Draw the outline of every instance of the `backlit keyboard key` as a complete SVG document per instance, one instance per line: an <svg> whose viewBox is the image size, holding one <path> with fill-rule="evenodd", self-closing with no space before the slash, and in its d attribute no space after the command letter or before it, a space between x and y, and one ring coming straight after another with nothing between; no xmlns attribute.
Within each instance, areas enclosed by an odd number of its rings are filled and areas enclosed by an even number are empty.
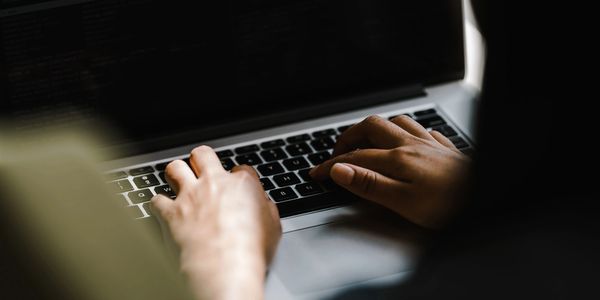
<svg viewBox="0 0 600 300"><path fill-rule="evenodd" d="M248 146L239 147L235 149L235 153L239 155L239 154L243 154L256 152L260 150L259 149L258 145L246 145Z"/></svg>
<svg viewBox="0 0 600 300"><path fill-rule="evenodd" d="M285 141L281 139L277 139L279 140L274 140L261 143L260 146L264 149L268 149L280 147L285 145Z"/></svg>
<svg viewBox="0 0 600 300"><path fill-rule="evenodd" d="M114 182L108 183L109 187L113 192L118 193L126 192L131 191L134 189L129 180L125 179L126 180L122 180Z"/></svg>
<svg viewBox="0 0 600 300"><path fill-rule="evenodd" d="M268 178L261 178L260 181L262 185L264 190L267 191L275 188L275 186L272 181Z"/></svg>
<svg viewBox="0 0 600 300"><path fill-rule="evenodd" d="M274 163L270 163L258 166L257 169L263 177L264 176L270 176L278 174L284 173L285 171L281 165L277 162L272 162Z"/></svg>
<svg viewBox="0 0 600 300"><path fill-rule="evenodd" d="M176 196L176 195L172 188L168 185L162 185L164 186L159 186L154 188L155 195L156 194L162 194L166 196L171 198L175 198Z"/></svg>
<svg viewBox="0 0 600 300"><path fill-rule="evenodd" d="M287 188L283 188L270 191L269 194L272 199L277 202L280 202L297 198L298 197L296 193L289 187L285 187Z"/></svg>
<svg viewBox="0 0 600 300"><path fill-rule="evenodd" d="M115 180L120 179L126 178L128 176L127 173L123 172L124 171L118 171L120 172L115 172L106 174L104 175L106 179L106 180L111 181Z"/></svg>
<svg viewBox="0 0 600 300"><path fill-rule="evenodd" d="M306 183L298 185L295 188L298 193L302 196L308 196L318 194L324 192L322 188L317 184L317 183L314 182L310 183Z"/></svg>
<svg viewBox="0 0 600 300"><path fill-rule="evenodd" d="M290 171L292 171L307 168L310 166L308 162L302 157L295 157L297 158L288 159L283 161L284 166Z"/></svg>
<svg viewBox="0 0 600 300"><path fill-rule="evenodd" d="M316 166L330 159L332 157L331 156L328 152L324 151L323 152L319 152L314 154L309 155L308 158L313 165Z"/></svg>
<svg viewBox="0 0 600 300"><path fill-rule="evenodd" d="M311 145L316 151L320 151L324 150L331 149L335 146L335 142L330 138L328 137L324 137L326 138L322 138L315 140L311 141Z"/></svg>
<svg viewBox="0 0 600 300"><path fill-rule="evenodd" d="M145 175L137 177L133 179L134 184L139 188L144 188L159 185L160 183L157 177L152 174L147 174L149 175Z"/></svg>
<svg viewBox="0 0 600 300"><path fill-rule="evenodd" d="M315 138L317 138L329 136L335 135L338 133L334 130L336 129L326 129L324 130L313 132L312 136Z"/></svg>
<svg viewBox="0 0 600 300"><path fill-rule="evenodd" d="M222 159L222 158L226 158L234 156L234 153L230 150L224 150L216 152L217 156Z"/></svg>
<svg viewBox="0 0 600 300"><path fill-rule="evenodd" d="M264 160L268 162L273 161L284 159L288 157L286 153L280 148L276 148L274 149L266 150L261 152L260 154Z"/></svg>
<svg viewBox="0 0 600 300"><path fill-rule="evenodd" d="M143 189L145 190L141 190L128 193L128 196L132 203L136 204L145 202L150 201L153 196L152 192L148 189Z"/></svg>
<svg viewBox="0 0 600 300"><path fill-rule="evenodd" d="M220 160L222 165L225 170L229 171L233 169L234 166L235 168L235 164L232 159L228 158L225 158Z"/></svg>
<svg viewBox="0 0 600 300"><path fill-rule="evenodd" d="M425 110L414 112L414 115L417 117L425 116L426 115L437 114L437 111L434 109L429 109Z"/></svg>
<svg viewBox="0 0 600 300"><path fill-rule="evenodd" d="M288 143L293 144L293 143L297 143L309 140L312 138L307 134L301 134L303 135L298 135L290 137L289 137L286 139Z"/></svg>
<svg viewBox="0 0 600 300"><path fill-rule="evenodd" d="M286 147L286 151L292 156L298 156L308 154L313 152L311 148L305 143L300 143L292 145Z"/></svg>
<svg viewBox="0 0 600 300"><path fill-rule="evenodd" d="M132 168L129 172L130 175L134 176L151 173L155 171L154 170L151 166L144 166L146 167L142 167L133 169Z"/></svg>
<svg viewBox="0 0 600 300"><path fill-rule="evenodd" d="M236 162L240 165L244 165L244 164L252 166L253 165L261 164L263 162L262 161L258 156L257 154L253 153L250 154L242 155L236 157Z"/></svg>
<svg viewBox="0 0 600 300"><path fill-rule="evenodd" d="M300 183L300 179L293 173L289 173L278 175L273 177L273 179L277 184L279 187L283 187Z"/></svg>

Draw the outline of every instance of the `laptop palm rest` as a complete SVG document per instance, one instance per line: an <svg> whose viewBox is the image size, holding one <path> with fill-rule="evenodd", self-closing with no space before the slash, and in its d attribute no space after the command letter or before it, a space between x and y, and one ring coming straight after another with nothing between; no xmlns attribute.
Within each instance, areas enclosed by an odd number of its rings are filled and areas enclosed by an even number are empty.
<svg viewBox="0 0 600 300"><path fill-rule="evenodd" d="M278 276L286 288L293 294L299 294L330 289L346 285L358 283L380 277L408 271L412 269L416 263L419 245L423 235L414 227L394 215L374 213L339 220L332 223L286 233L281 240L277 256L272 269Z"/></svg>

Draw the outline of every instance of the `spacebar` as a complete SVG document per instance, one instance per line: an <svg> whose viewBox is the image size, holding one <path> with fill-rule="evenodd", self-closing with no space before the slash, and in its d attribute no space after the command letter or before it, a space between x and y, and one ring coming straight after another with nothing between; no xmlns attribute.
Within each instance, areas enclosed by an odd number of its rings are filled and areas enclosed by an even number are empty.
<svg viewBox="0 0 600 300"><path fill-rule="evenodd" d="M348 193L342 192L331 192L329 193L321 194L309 197L278 203L276 203L280 217L287 217L317 210L346 204L356 201L356 197Z"/></svg>

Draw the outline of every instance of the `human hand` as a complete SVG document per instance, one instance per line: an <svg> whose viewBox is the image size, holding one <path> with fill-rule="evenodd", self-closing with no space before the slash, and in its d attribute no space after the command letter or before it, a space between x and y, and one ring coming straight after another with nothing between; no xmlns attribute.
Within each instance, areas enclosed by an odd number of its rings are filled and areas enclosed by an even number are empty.
<svg viewBox="0 0 600 300"><path fill-rule="evenodd" d="M268 199L253 168L248 166L237 166L229 173L224 170L215 152L210 147L202 146L191 151L190 162L192 169L182 160L172 161L166 168L166 179L178 195L174 201L162 195L155 196L152 201L153 208L167 225L176 244L181 248L181 270L188 276L193 290L200 299L262 299L264 280L267 267L274 255L281 233L281 226L277 209L273 202Z"/></svg>
<svg viewBox="0 0 600 300"><path fill-rule="evenodd" d="M314 168L310 173L316 180L323 180L331 177L338 185L363 198L377 203L392 210L415 224L430 228L440 228L459 209L462 203L458 194L464 186L467 175L470 159L459 151L451 141L436 131L429 132L410 117L400 116L390 121L377 116L371 116L345 131L338 139L331 159Z"/></svg>

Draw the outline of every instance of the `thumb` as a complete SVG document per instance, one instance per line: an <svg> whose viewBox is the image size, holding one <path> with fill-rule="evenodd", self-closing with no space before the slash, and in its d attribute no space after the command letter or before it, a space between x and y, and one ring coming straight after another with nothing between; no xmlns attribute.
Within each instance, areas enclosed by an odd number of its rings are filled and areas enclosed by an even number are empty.
<svg viewBox="0 0 600 300"><path fill-rule="evenodd" d="M404 187L405 183L392 179L379 173L365 168L350 164L344 163L337 163L330 169L330 177L339 185L362 198L383 204L389 202L390 199L397 198Z"/></svg>

